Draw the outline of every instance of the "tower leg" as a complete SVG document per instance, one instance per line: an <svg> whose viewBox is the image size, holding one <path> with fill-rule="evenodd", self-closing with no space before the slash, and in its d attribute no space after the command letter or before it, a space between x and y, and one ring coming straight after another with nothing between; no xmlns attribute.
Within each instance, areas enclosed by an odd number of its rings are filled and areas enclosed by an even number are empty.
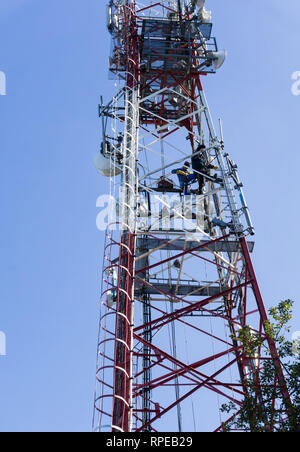
<svg viewBox="0 0 300 452"><path fill-rule="evenodd" d="M251 281L253 291L261 318L262 322L264 326L268 321L268 317L255 272L254 268L245 237L241 237L241 245L243 252L244 257L247 267ZM288 412L291 412L292 405L290 395L287 386L286 381L278 353L276 345L274 341L271 337L267 335L267 340L268 344L273 360L277 373L280 388L284 402Z"/></svg>
<svg viewBox="0 0 300 452"><path fill-rule="evenodd" d="M131 416L132 408L131 392L132 378L132 313L133 299L132 295L133 283L133 269L134 237L132 233L124 233L122 239L120 248L117 305L116 324L115 333L114 386L113 415L112 427L114 431L127 432L131 430L132 424Z"/></svg>

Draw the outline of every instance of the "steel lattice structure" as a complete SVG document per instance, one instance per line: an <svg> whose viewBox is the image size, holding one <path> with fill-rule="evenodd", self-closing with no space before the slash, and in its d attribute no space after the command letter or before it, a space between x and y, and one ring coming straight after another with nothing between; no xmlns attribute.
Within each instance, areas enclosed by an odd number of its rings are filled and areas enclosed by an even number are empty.
<svg viewBox="0 0 300 452"><path fill-rule="evenodd" d="M115 219L113 214L106 234L101 301L101 311L95 401L94 430L119 432L164 431L189 431L193 428L222 431L224 419L220 419L219 426L205 425L206 413L218 415L220 404L229 400L240 406L247 392L247 381L250 375L257 375L258 404L261 365L267 357L262 348L256 356L248 356L239 340L239 331L247 325L267 343L278 371L274 386L280 387L282 396L288 406L289 396L275 344L263 331L267 316L251 258L254 231L237 168L224 148L222 126L217 134L201 82L207 74L215 72L224 57L212 35L210 15L201 0L173 0L157 1L111 0L108 7L108 26L113 42L109 68L121 84L120 89L109 104L99 107L104 129L100 169L103 173L104 158L108 163L105 175L110 177L111 196L117 198ZM209 170L192 172L200 189L190 191L186 176L182 185L172 171L201 154Z"/></svg>

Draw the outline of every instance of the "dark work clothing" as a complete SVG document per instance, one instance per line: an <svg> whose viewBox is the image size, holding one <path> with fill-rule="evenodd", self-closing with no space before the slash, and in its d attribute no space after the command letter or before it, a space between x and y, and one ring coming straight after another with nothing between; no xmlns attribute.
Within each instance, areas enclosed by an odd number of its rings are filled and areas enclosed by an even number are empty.
<svg viewBox="0 0 300 452"><path fill-rule="evenodd" d="M204 158L200 155L195 155L197 156L192 157L192 166L193 170L200 172L205 172L205 171L207 168L207 166Z"/></svg>
<svg viewBox="0 0 300 452"><path fill-rule="evenodd" d="M192 158L192 167L194 171L195 176L198 181L199 187L199 194L203 194L203 190L205 185L205 176L197 173L200 172L204 174L205 175L209 175L209 170L214 168L214 166L207 163L205 159L202 155L199 154L193 157Z"/></svg>

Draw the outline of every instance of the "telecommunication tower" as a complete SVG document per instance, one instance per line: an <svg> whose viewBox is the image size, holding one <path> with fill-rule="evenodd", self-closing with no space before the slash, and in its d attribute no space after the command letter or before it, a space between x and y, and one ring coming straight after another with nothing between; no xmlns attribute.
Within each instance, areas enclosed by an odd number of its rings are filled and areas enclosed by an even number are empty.
<svg viewBox="0 0 300 452"><path fill-rule="evenodd" d="M220 407L226 400L241 405L247 391L247 380L255 374L259 401L260 369L266 357L262 350L255 356L248 356L239 338L239 331L247 325L267 343L278 372L274 386L280 387L282 396L288 404L289 396L275 344L264 330L267 315L250 255L254 247L254 229L236 165L225 150L221 120L216 130L203 88L204 77L218 70L224 62L227 53L219 49L212 33L211 13L206 9L204 0L110 0L107 9L107 24L112 40L109 68L118 88L111 102L99 106L103 135L101 149L95 160L98 171L109 179L111 205L104 249L101 307L94 413L94 431L133 432L177 431L222 431L226 419L220 413Z"/></svg>

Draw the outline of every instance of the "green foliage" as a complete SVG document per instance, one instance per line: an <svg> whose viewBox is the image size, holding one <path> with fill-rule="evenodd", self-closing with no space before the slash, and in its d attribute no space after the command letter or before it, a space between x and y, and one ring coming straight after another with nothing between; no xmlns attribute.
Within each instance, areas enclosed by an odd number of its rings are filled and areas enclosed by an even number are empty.
<svg viewBox="0 0 300 452"><path fill-rule="evenodd" d="M244 399L242 407L238 407L231 402L222 406L221 411L228 414L235 415L231 421L224 425L224 431L229 432L235 430L240 430L254 432L291 432L300 431L300 358L293 354L293 344L285 339L284 334L290 331L288 324L292 317L292 309L294 302L290 300L285 300L269 311L270 320L264 324L265 332L276 344L291 399L292 405L287 406L287 402L283 398L278 377L278 370L271 359L264 360L261 366L259 374L259 391L257 383L257 372L253 372L251 376L244 382L247 394ZM271 357L271 353L266 342L259 334L254 333L250 327L246 326L239 331L237 339L242 344L244 353L249 359L257 357L262 349L265 355Z"/></svg>
<svg viewBox="0 0 300 452"><path fill-rule="evenodd" d="M246 326L239 331L237 338L241 343L242 344L246 354L249 357L254 357L256 353L259 348L263 343L262 339L258 334L254 333L252 329L248 326Z"/></svg>
<svg viewBox="0 0 300 452"><path fill-rule="evenodd" d="M265 323L265 330L268 335L275 341L281 345L287 342L286 341L285 337L282 333L282 330L286 330L284 331L289 333L290 329L288 326L289 321L292 319L292 310L294 303L293 301L288 299L289 300L281 301L277 307L274 307L269 310L269 315L272 320L273 318L273 323L269 321L269 322Z"/></svg>

